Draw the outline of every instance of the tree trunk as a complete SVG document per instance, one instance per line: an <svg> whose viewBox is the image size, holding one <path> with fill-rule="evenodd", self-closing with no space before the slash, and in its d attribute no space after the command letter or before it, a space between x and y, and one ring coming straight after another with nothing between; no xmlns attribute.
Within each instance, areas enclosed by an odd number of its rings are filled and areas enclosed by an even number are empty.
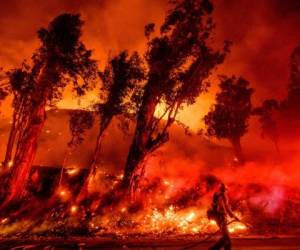
<svg viewBox="0 0 300 250"><path fill-rule="evenodd" d="M142 161L144 157L145 153L142 148L142 147L138 142L137 140L134 140L130 148L125 167L123 177L122 184L122 188L129 190L132 184L133 178L134 173L137 168Z"/></svg>
<svg viewBox="0 0 300 250"><path fill-rule="evenodd" d="M90 165L87 177L84 182L82 187L76 199L77 202L79 203L83 200L88 196L88 187L91 180L95 177L99 163L101 157L100 156L102 148L102 144L104 137L105 133L104 133L108 127L113 117L109 116L110 117L104 118L101 122L101 123L97 139L92 161Z"/></svg>
<svg viewBox="0 0 300 250"><path fill-rule="evenodd" d="M18 109L16 110L14 110L13 116L13 120L7 144L5 156L3 164L6 167L10 165L10 162L12 165L12 156L15 144L20 128L20 123L22 120L24 108L23 107L24 102L24 98L23 98Z"/></svg>
<svg viewBox="0 0 300 250"><path fill-rule="evenodd" d="M15 120L14 118L10 131L9 138L7 144L5 156L3 163L4 167L8 167L10 165L12 158L12 154L16 138L17 134L17 129L15 125Z"/></svg>
<svg viewBox="0 0 300 250"><path fill-rule="evenodd" d="M240 141L240 137L234 137L236 138L232 138L231 141L233 147L234 153L235 158L236 158L238 163L241 164L243 164L245 160L244 157L242 150Z"/></svg>
<svg viewBox="0 0 300 250"><path fill-rule="evenodd" d="M26 185L31 171L32 164L34 160L36 154L37 146L37 141L40 134L44 125L46 117L45 108L46 104L44 100L34 106L30 120L24 134L23 138L20 138L20 147L18 151L15 156L13 168L9 180L8 193L5 202L6 204L15 201L19 200L24 194L26 189Z"/></svg>
<svg viewBox="0 0 300 250"><path fill-rule="evenodd" d="M125 167L124 172L122 183L122 188L129 190L132 184L134 172L140 165L144 159L147 154L147 145L149 141L152 131L152 127L154 120L154 115L157 104L159 99L156 89L151 86L151 83L148 88L146 88L142 104L138 114L137 122L135 132L132 143L130 147Z"/></svg>

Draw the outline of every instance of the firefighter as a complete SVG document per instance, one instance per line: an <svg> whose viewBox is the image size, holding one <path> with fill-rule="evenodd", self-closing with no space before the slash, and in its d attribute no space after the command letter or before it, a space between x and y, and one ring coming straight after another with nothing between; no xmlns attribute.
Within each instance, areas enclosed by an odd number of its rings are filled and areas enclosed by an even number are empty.
<svg viewBox="0 0 300 250"><path fill-rule="evenodd" d="M235 220L239 221L239 218L234 215L229 206L227 196L227 188L224 183L221 183L220 187L218 191L214 193L211 207L207 212L208 219L216 221L222 235L222 236L219 241L216 242L213 246L208 249L211 250L220 250L223 246L225 250L231 250L231 241L228 229L227 215Z"/></svg>

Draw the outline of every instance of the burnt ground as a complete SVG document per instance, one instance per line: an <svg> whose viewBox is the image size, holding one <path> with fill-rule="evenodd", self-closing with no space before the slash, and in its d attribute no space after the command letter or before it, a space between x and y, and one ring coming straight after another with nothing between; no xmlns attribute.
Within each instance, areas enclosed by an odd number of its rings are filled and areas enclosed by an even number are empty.
<svg viewBox="0 0 300 250"><path fill-rule="evenodd" d="M41 249L48 250L61 250L74 249L83 250L87 249L89 250L93 249L95 250L99 249L108 250L129 249L162 250L164 249L169 250L200 250L208 249L215 239L204 242L201 238L195 239L187 237L187 238L174 239L154 238L141 239L133 238L135 239L105 238L92 238L44 239L26 240L16 239L8 239L0 241L0 250L8 249L21 250L26 249L37 250ZM233 245L232 250L300 250L300 237L249 237L245 238L233 238Z"/></svg>

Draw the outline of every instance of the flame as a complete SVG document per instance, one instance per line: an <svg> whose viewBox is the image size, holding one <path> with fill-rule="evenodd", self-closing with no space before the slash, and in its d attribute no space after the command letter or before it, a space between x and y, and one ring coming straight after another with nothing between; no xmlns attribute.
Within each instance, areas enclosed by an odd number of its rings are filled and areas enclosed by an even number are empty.
<svg viewBox="0 0 300 250"><path fill-rule="evenodd" d="M77 206L73 205L72 207L71 205L70 211L73 215L74 214L77 212L78 208Z"/></svg>
<svg viewBox="0 0 300 250"><path fill-rule="evenodd" d="M243 232L247 230L247 226L241 222L235 222L231 224L230 223L228 230L231 233L236 233Z"/></svg>
<svg viewBox="0 0 300 250"><path fill-rule="evenodd" d="M67 169L67 174L71 176L78 174L79 170L78 168L70 168L72 169Z"/></svg>
<svg viewBox="0 0 300 250"><path fill-rule="evenodd" d="M61 190L63 191L60 191L59 195L60 193L60 196L64 197L66 195L66 191L65 190Z"/></svg>
<svg viewBox="0 0 300 250"><path fill-rule="evenodd" d="M8 218L4 218L1 220L1 224L3 224L7 223L9 219Z"/></svg>

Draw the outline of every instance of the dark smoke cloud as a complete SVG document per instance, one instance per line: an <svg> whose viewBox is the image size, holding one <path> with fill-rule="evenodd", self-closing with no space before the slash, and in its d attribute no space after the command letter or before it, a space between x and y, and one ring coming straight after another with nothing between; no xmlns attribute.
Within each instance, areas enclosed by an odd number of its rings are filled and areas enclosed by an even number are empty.
<svg viewBox="0 0 300 250"><path fill-rule="evenodd" d="M221 69L231 73L241 74L248 78L256 89L255 99L259 101L263 99L272 97L283 98L286 94L286 87L289 76L289 57L291 52L296 46L300 44L300 33L298 32L300 25L300 21L299 17L300 11L300 2L296 0L283 1L277 0L250 1L244 0L240 1L236 0L221 0L216 2L216 10L217 34L218 38L228 39L234 42L231 54Z"/></svg>

